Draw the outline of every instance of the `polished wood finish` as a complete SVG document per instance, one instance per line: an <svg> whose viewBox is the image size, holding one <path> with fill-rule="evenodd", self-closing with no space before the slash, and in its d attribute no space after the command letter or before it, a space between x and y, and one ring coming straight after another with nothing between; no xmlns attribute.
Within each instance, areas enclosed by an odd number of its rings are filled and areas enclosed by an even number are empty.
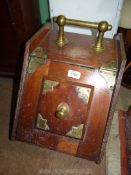
<svg viewBox="0 0 131 175"><path fill-rule="evenodd" d="M0 54L0 58L1 56L0 63L0 75L10 76L14 76L16 73L19 77L18 72L20 72L23 60L24 46L27 40L37 31L40 26L40 21L39 6L38 1L32 0L12 0L14 1L6 0L1 0L0 3Z"/></svg>
<svg viewBox="0 0 131 175"><path fill-rule="evenodd" d="M95 52L92 47L96 37L70 33L66 33L66 37L69 41L69 44L60 49L55 43L55 39L57 34L55 30L51 31L50 26L45 26L27 43L26 48L21 83L14 125L14 131L11 137L17 140L26 141L38 145L47 147L51 149L74 155L80 157L98 162L101 160L105 147L110 128L118 92L124 68L125 60L124 48L122 43L121 36L118 35L115 39L104 39L105 47L105 51L100 53ZM115 59L118 65L116 83L112 91L108 86L106 82L100 74L99 69L100 67L113 59ZM33 73L28 73L29 55L37 46L41 46L49 57L46 62L37 68L37 70ZM69 103L70 111L65 119L61 120L55 117L55 112L58 104L62 102ZM91 92L88 104L85 104L77 95L73 87L76 86L90 88ZM82 137L79 139L67 136L66 134L72 126L76 126L81 123L84 124L84 129L82 133ZM38 113L40 113L46 117L50 130L45 130L36 128L36 118ZM59 85L55 87L52 91L43 95L42 92L43 84L45 80L51 80L59 82ZM67 76L69 70L80 72L81 75L79 79L72 78Z"/></svg>

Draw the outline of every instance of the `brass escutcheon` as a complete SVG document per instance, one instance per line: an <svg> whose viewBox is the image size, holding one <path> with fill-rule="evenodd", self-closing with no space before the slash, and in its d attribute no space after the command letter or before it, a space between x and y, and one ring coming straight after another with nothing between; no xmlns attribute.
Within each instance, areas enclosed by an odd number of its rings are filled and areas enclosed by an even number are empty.
<svg viewBox="0 0 131 175"><path fill-rule="evenodd" d="M64 119L67 115L69 111L69 107L67 103L63 102L59 104L57 108L57 110L55 114L55 116L59 119Z"/></svg>

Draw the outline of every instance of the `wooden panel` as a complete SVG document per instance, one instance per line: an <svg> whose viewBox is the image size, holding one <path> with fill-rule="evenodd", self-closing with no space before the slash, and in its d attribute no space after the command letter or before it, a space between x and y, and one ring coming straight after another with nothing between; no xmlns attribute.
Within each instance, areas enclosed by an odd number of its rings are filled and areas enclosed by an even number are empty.
<svg viewBox="0 0 131 175"><path fill-rule="evenodd" d="M47 37L43 39L40 45L40 46L44 48L49 55L50 58L55 60L56 59L60 61L70 61L72 64L73 62L76 64L81 64L85 66L90 66L99 67L105 63L111 60L112 60L112 58L116 59L115 50L113 49L115 46L114 40L109 39L105 39L104 41L105 47L105 51L101 53L96 53L93 49L93 45L95 44L96 38L92 36L83 35L72 33L65 33L65 37L68 39L69 43L64 47L62 49L58 47L55 43L56 38L57 34L55 30L51 31L50 30L50 34Z"/></svg>

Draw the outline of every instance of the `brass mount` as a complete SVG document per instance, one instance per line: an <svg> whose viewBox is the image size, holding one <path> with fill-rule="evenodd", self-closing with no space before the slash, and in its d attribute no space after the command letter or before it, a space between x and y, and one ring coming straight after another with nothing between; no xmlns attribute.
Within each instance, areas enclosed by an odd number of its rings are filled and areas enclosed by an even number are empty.
<svg viewBox="0 0 131 175"><path fill-rule="evenodd" d="M54 16L53 21L57 23L59 27L58 38L57 36L56 44L60 47L62 47L68 43L68 42L64 35L64 26L67 25L72 25L76 26L85 27L91 28L98 29L98 36L95 44L93 48L97 51L99 52L104 50L104 46L103 41L104 33L107 31L112 29L112 26L107 23L109 22L103 21L102 21L98 23L86 21L77 20L73 19L69 19L62 15L57 16L59 17L55 17Z"/></svg>

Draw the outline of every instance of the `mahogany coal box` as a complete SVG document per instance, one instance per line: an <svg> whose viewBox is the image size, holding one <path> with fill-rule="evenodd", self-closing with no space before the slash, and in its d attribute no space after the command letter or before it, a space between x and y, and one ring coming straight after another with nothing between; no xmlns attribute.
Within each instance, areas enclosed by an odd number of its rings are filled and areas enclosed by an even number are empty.
<svg viewBox="0 0 131 175"><path fill-rule="evenodd" d="M37 145L83 158L97 162L100 162L104 152L110 128L116 101L124 69L125 61L125 56L123 42L120 35L118 35L112 39L104 39L104 51L96 51L93 46L97 37L65 32L65 38L69 41L62 48L56 43L57 31L48 24L40 29L27 43L26 47L21 81L16 110L12 135L12 139L31 143Z"/></svg>

